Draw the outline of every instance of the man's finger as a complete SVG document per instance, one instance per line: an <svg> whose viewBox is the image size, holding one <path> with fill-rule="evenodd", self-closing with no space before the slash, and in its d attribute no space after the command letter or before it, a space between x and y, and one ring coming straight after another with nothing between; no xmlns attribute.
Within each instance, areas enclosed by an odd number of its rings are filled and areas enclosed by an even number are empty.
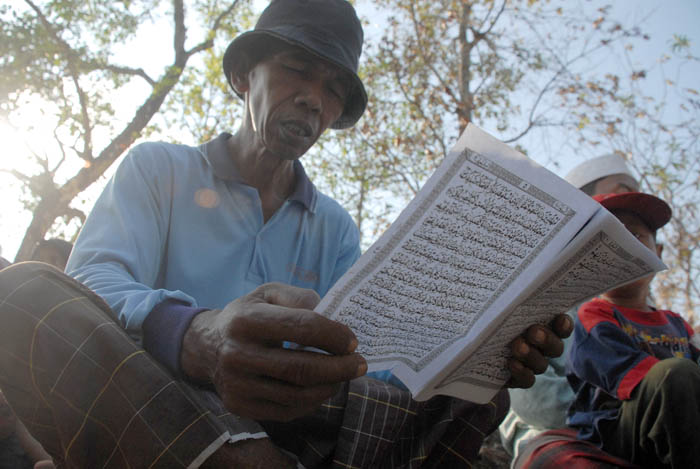
<svg viewBox="0 0 700 469"><path fill-rule="evenodd" d="M287 349L279 347L267 347L257 344L244 344L239 347L229 344L220 355L220 367L251 375L266 376L298 386L312 386L338 383L350 380L366 374L367 364L360 354L328 355L310 351Z"/></svg>
<svg viewBox="0 0 700 469"><path fill-rule="evenodd" d="M508 363L509 369L511 373L511 376L509 380L506 384L506 386L514 388L530 388L535 382L535 376L533 372L517 360L511 358Z"/></svg>
<svg viewBox="0 0 700 469"><path fill-rule="evenodd" d="M537 348L527 343L524 339L519 337L513 341L512 346L513 359L518 361L525 367L531 370L535 374L540 374L544 372L548 365L548 361L546 357L542 355Z"/></svg>
<svg viewBox="0 0 700 469"><path fill-rule="evenodd" d="M296 309L268 304L259 304L247 314L240 314L232 316L230 327L231 335L237 338L248 338L253 341L273 343L280 343L284 341L293 342L303 346L314 347L336 355L352 353L357 346L357 339L349 327L336 321L331 320L315 312L305 309Z"/></svg>
<svg viewBox="0 0 700 469"><path fill-rule="evenodd" d="M573 320L565 312L556 316L552 322L552 331L559 337L563 339L569 337L573 331L574 327Z"/></svg>
<svg viewBox="0 0 700 469"><path fill-rule="evenodd" d="M562 340L553 332L549 328L537 325L529 327L526 333L525 338L528 344L539 350L545 357L559 357L563 352L564 346Z"/></svg>

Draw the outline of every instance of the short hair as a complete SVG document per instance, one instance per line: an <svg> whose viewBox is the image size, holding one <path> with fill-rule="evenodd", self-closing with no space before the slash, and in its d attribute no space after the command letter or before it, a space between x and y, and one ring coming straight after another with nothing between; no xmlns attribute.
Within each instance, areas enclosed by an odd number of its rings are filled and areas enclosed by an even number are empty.
<svg viewBox="0 0 700 469"><path fill-rule="evenodd" d="M32 253L31 258L32 260L36 260L35 257L39 254L40 250L45 248L54 249L59 253L66 259L69 257L73 247L73 244L65 240L58 238L52 238L47 240L42 240L37 242Z"/></svg>

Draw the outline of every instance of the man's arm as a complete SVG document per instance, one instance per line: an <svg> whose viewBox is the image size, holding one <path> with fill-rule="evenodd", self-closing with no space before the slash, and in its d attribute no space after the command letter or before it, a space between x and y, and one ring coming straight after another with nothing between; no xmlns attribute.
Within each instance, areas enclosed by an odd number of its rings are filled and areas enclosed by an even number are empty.
<svg viewBox="0 0 700 469"><path fill-rule="evenodd" d="M140 336L142 322L156 306L167 300L176 300L189 305L196 305L195 299L180 291L170 291L152 288L159 275L168 232L172 183L168 176L172 170L161 146L157 144L142 144L130 151L100 196L81 231L65 271L102 297L114 311L123 327L134 337Z"/></svg>

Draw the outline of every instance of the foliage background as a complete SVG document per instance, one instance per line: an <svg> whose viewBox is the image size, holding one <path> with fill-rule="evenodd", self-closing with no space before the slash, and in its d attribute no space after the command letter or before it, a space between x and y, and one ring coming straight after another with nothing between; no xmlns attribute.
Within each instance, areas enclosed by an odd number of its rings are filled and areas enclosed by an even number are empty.
<svg viewBox="0 0 700 469"><path fill-rule="evenodd" d="M352 131L327 133L319 146L303 158L318 187L343 202L361 228L365 248L381 233L439 163L468 120L474 122L559 174L585 159L615 151L625 157L641 178L644 190L657 193L673 205L675 218L662 235L670 268L655 281L656 303L677 309L693 322L700 303L698 188L700 184L698 94L695 85L699 70L697 29L683 26L699 24L700 8L693 2L625 2L533 0L356 0L355 4L365 20L367 41L361 71L370 94L370 110ZM241 108L221 77L220 57L230 38L250 27L265 1L172 0L88 1L55 0L44 2L15 2L0 7L0 113L4 141L23 140L23 144L9 147L1 160L4 207L21 204L19 217L0 213L5 257L11 257L7 232L26 234L17 259L25 258L34 242L45 236L73 237L120 156L132 143L151 138L190 143L207 140L222 131L234 129ZM658 17L674 18L676 23L657 32ZM150 101L137 129L129 127ZM109 159L97 160L108 149ZM42 223L31 224L31 214Z"/></svg>

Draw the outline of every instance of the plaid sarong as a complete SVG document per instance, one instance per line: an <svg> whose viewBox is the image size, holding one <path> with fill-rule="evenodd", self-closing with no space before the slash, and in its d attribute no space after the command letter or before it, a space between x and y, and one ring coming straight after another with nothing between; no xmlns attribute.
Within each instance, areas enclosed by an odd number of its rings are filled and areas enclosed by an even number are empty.
<svg viewBox="0 0 700 469"><path fill-rule="evenodd" d="M484 437L498 426L508 408L508 393L500 392L489 404L479 405L441 396L421 403L412 400L409 393L379 381L363 378L346 383L341 392L310 415L289 423L255 422L229 414L216 394L174 378L126 335L103 300L82 285L47 264L19 263L0 272L0 386L15 412L60 466L99 468L197 467L224 443L269 435L275 444L295 454L304 467L469 467L476 458Z"/></svg>

